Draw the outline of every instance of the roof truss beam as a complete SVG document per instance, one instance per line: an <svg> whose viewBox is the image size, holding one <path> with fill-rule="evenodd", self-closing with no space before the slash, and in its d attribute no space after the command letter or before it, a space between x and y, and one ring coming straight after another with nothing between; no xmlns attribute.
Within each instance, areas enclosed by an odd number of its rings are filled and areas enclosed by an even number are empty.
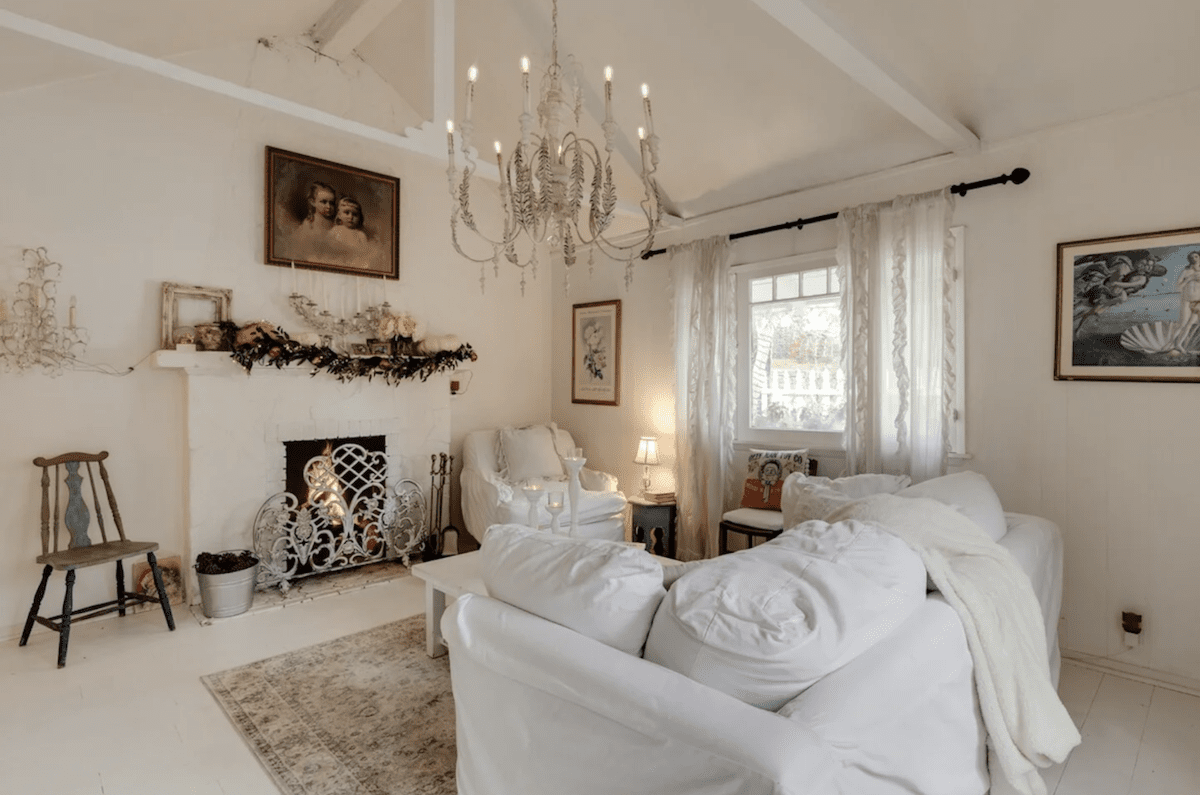
<svg viewBox="0 0 1200 795"><path fill-rule="evenodd" d="M400 4L403 0L336 0L322 15L309 31L309 36L317 46L319 52L338 61L345 59Z"/></svg>
<svg viewBox="0 0 1200 795"><path fill-rule="evenodd" d="M897 71L869 55L835 17L813 0L753 0L757 5L800 39L928 135L957 154L977 153L980 148L979 138L950 114L926 98Z"/></svg>

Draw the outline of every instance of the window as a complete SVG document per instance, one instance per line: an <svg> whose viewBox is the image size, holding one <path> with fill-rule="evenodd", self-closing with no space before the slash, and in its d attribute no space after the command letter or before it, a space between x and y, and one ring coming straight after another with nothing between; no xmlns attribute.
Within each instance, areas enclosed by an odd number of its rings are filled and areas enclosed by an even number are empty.
<svg viewBox="0 0 1200 795"><path fill-rule="evenodd" d="M739 350L738 437L742 441L838 448L846 417L845 374L842 367L841 293L833 251L828 251L741 267L737 269Z"/></svg>
<svg viewBox="0 0 1200 795"><path fill-rule="evenodd" d="M842 362L842 298L834 250L830 250L736 267L738 311L738 358L737 437L739 442L836 450L842 448L842 434L847 420L846 379ZM955 392L950 431L950 454L966 455L965 407L964 226L951 228L955 242L952 265L955 275L952 311L955 347Z"/></svg>

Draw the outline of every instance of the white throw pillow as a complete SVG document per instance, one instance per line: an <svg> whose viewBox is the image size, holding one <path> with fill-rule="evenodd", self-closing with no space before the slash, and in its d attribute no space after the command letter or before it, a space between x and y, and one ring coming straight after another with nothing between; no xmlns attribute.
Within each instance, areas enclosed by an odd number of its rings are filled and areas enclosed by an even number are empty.
<svg viewBox="0 0 1200 795"><path fill-rule="evenodd" d="M545 425L535 425L523 428L502 427L499 432L500 471L502 477L511 482L519 482L533 478L562 478L565 474L554 440L554 429Z"/></svg>
<svg viewBox="0 0 1200 795"><path fill-rule="evenodd" d="M964 471L927 480L897 492L897 496L930 498L950 506L977 523L993 541L997 541L1007 533L1007 524L999 498L984 475L971 471Z"/></svg>
<svg viewBox="0 0 1200 795"><path fill-rule="evenodd" d="M654 618L646 643L645 658L756 706L773 711L874 644L915 611L925 597L926 572L919 556L897 537L873 525L855 521L834 524L814 520L801 525L764 544L707 561L675 581Z"/></svg>
<svg viewBox="0 0 1200 795"><path fill-rule="evenodd" d="M480 549L480 569L488 595L628 653L639 656L656 610L665 594L663 568L652 555L621 542L558 536L517 525L492 525L485 534Z"/></svg>
<svg viewBox="0 0 1200 795"><path fill-rule="evenodd" d="M785 480L781 497L781 508L783 515L783 527L788 528L803 522L815 519L823 520L837 509L857 499L880 493L896 493L910 484L911 480L907 475L863 474L833 479L794 473Z"/></svg>

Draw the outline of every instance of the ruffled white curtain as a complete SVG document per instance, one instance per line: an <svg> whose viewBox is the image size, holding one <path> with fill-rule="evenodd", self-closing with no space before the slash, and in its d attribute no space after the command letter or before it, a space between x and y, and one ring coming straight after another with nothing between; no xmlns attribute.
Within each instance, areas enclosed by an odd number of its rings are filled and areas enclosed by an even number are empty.
<svg viewBox="0 0 1200 795"><path fill-rule="evenodd" d="M718 236L668 248L672 269L672 288L676 377L676 454L677 546L681 559L716 557L718 524L734 487L732 456L735 427L736 371L736 283L729 264L729 242L726 236Z"/></svg>
<svg viewBox="0 0 1200 795"><path fill-rule="evenodd" d="M882 472L910 475L915 482L946 473L955 384L955 345L952 308L953 287L951 219L954 199L945 188L932 193L899 197L892 201L839 211L837 259L841 279L844 325L843 352L848 384L848 417L845 444L849 473Z"/></svg>

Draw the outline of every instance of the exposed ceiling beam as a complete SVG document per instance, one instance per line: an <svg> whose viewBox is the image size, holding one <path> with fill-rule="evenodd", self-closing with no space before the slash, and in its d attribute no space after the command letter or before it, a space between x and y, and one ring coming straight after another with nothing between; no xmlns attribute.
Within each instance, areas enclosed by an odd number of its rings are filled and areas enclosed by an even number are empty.
<svg viewBox="0 0 1200 795"><path fill-rule="evenodd" d="M447 157L443 125L440 136L434 129L427 133L405 136L348 119L261 91L195 71L171 62L149 56L0 9L0 27L117 64L137 69L196 88L328 127L363 138L445 161ZM479 175L498 181L498 169L485 161L479 164Z"/></svg>
<svg viewBox="0 0 1200 795"><path fill-rule="evenodd" d="M322 15L309 31L309 35L321 53L338 61L345 59L403 0L336 0Z"/></svg>
<svg viewBox="0 0 1200 795"><path fill-rule="evenodd" d="M753 0L757 5L828 60L928 135L956 153L969 155L980 150L979 138L947 112L927 99L897 71L871 56L830 13L813 0Z"/></svg>

